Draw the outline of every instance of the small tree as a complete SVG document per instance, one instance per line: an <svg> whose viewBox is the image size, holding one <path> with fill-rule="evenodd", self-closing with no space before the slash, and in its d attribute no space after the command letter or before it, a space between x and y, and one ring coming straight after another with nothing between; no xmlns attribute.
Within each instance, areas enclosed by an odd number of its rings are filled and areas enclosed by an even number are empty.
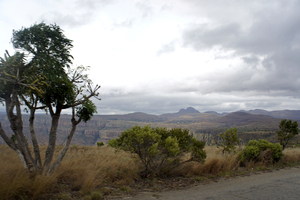
<svg viewBox="0 0 300 200"><path fill-rule="evenodd" d="M279 126L280 129L277 134L277 138L282 146L283 150L287 146L290 140L296 136L294 135L298 135L298 125L297 121L292 122L292 120L283 119L280 123Z"/></svg>
<svg viewBox="0 0 300 200"><path fill-rule="evenodd" d="M231 128L227 130L223 133L220 133L219 137L221 138L221 144L217 146L222 148L222 154L229 153L235 150L236 146L240 143L241 140L238 138L237 133L237 128Z"/></svg>
<svg viewBox="0 0 300 200"><path fill-rule="evenodd" d="M0 58L0 102L5 104L8 119L15 136L13 141L7 136L0 123L0 134L4 140L18 155L24 167L30 172L35 172L39 170L43 173L51 173L59 166L68 149L77 126L82 121L87 122L96 112L96 106L90 99L99 95L98 91L101 87L97 85L93 88L85 72L89 68L80 66L73 70L70 67L72 56L69 52L73 46L72 41L66 38L59 26L42 23L13 32L12 43L14 47L24 53L17 52L11 57L7 51L3 58ZM49 141L45 156L44 164L42 164L39 147L35 132L34 125L35 113L39 108L49 112L52 120L49 135ZM72 109L72 116L71 120L72 124L71 130L66 140L64 147L54 162L52 162L55 149L57 130L61 113L65 109ZM30 152L23 130L23 124L21 108L22 104L26 106L30 114L29 123L31 138L33 146L34 156Z"/></svg>
<svg viewBox="0 0 300 200"><path fill-rule="evenodd" d="M204 162L206 155L205 151L203 150L205 143L197 140L190 134L188 130L175 129L169 130L165 128L151 128L149 125L142 128L138 126L135 126L125 131L117 138L109 141L108 145L113 147L122 149L126 151L129 151L137 155L140 159L144 167L144 170L141 176L145 177L149 174L166 175L166 173L184 163L193 161Z"/></svg>

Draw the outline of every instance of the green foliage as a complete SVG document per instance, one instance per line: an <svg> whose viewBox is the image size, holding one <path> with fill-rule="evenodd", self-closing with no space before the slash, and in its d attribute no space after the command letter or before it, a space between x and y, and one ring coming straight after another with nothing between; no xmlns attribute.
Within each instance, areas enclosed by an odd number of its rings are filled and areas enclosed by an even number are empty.
<svg viewBox="0 0 300 200"><path fill-rule="evenodd" d="M13 36L11 40L14 48L19 49L26 52L30 54L37 59L33 59L32 62L41 67L45 67L45 66L49 69L48 72L51 72L51 70L55 70L55 73L61 72L64 73L64 67L68 67L72 63L71 59L73 58L70 51L73 46L71 40L65 37L62 29L58 25L54 24L47 25L43 22L38 24L35 24L28 28L23 28L20 30L13 30Z"/></svg>
<svg viewBox="0 0 300 200"><path fill-rule="evenodd" d="M65 36L62 29L57 24L50 24L48 25L43 22L41 23L32 25L28 28L23 28L19 30L13 30L13 36L11 40L13 47L25 53L28 57L25 71L31 73L27 73L26 77L28 77L33 81L37 79L30 78L37 74L43 77L43 87L38 88L43 93L38 98L33 96L30 92L25 96L26 100L22 97L28 107L29 104L33 105L34 100L49 108L54 106L59 110L75 106L77 111L76 116L85 122L87 122L96 112L96 106L92 101L88 100L91 96L88 97L83 94L83 90L87 88L87 93L93 93L92 96L95 96L93 89L90 87L91 81L85 73L83 72L89 70L89 67L78 66L75 70L69 68L71 66L73 57L70 53L73 46L72 41ZM83 96L80 100L78 99L79 95ZM38 94L35 90L33 94Z"/></svg>
<svg viewBox="0 0 300 200"><path fill-rule="evenodd" d="M16 143L16 137L13 133L10 139L14 142L12 143Z"/></svg>
<svg viewBox="0 0 300 200"><path fill-rule="evenodd" d="M17 143L17 139L15 134L12 134L11 138L10 136L10 140L14 141L12 142L16 144ZM27 145L29 145L28 140L27 138L26 141Z"/></svg>
<svg viewBox="0 0 300 200"><path fill-rule="evenodd" d="M104 143L102 142L97 142L97 146L99 147L104 146Z"/></svg>
<svg viewBox="0 0 300 200"><path fill-rule="evenodd" d="M40 98L40 102L46 105L55 105L71 104L75 101L76 95L75 89L76 87L65 71L66 67L69 68L73 58L70 51L73 46L72 41L66 38L59 26L55 24L48 25L43 22L41 23L32 25L31 27L13 31L13 36L11 40L14 47L24 52L31 58L28 63L27 66L35 69L35 74L41 74L46 78L45 83L47 83L46 87L43 88L44 95Z"/></svg>
<svg viewBox="0 0 300 200"><path fill-rule="evenodd" d="M80 118L85 122L89 121L94 114L97 113L97 108L95 104L90 100L87 100L87 101L83 103L83 104L76 108L76 116Z"/></svg>
<svg viewBox="0 0 300 200"><path fill-rule="evenodd" d="M250 140L243 151L240 153L239 158L242 163L243 163L246 161L256 161L256 159L260 156L262 152L268 149L269 149L272 151L273 155L273 161L279 161L283 156L282 150L283 150L281 145L278 143L274 144L267 141L268 140L259 139L258 141L256 140Z"/></svg>
<svg viewBox="0 0 300 200"><path fill-rule="evenodd" d="M138 156L143 164L144 170L142 176L146 177L148 174L157 175L165 175L169 172L183 163L193 161L204 162L206 155L205 151L203 150L205 143L197 140L190 134L188 130L175 129L169 130L165 128L151 128L149 125L142 128L138 126L135 126L123 132L119 137L108 142L108 146L110 146L132 152Z"/></svg>
<svg viewBox="0 0 300 200"><path fill-rule="evenodd" d="M298 135L299 131L298 130L298 125L297 121L292 122L292 120L283 119L280 123L279 125L280 131L279 130L277 134L277 138L280 142L280 145L281 143L283 149L287 146L290 140L296 136L294 135Z"/></svg>
<svg viewBox="0 0 300 200"><path fill-rule="evenodd" d="M222 141L220 145L218 145L218 149L220 146L222 149L223 155L225 152L229 153L235 150L237 144L238 145L240 142L240 140L237 135L237 128L231 128L227 130L223 133L220 133L219 137L220 137Z"/></svg>
<svg viewBox="0 0 300 200"><path fill-rule="evenodd" d="M17 93L20 95L28 95L33 91L37 93L37 95L41 95L45 92L41 89L43 85L48 85L43 81L46 77L41 76L36 69L36 68L25 65L25 58L24 53L17 52L13 55L11 57L7 51L5 55L4 53L4 58L0 57L0 101L4 101L5 94L13 93Z"/></svg>

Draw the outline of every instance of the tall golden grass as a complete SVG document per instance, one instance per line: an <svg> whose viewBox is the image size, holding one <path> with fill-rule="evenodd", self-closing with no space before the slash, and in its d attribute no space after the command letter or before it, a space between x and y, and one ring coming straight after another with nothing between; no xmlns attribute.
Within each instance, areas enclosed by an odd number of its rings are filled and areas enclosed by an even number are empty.
<svg viewBox="0 0 300 200"><path fill-rule="evenodd" d="M73 198L92 199L99 199L102 195L106 195L118 189L126 191L126 187L130 187L136 180L140 179L139 173L142 168L138 160L126 152L120 151L116 153L114 148L106 147L80 147L75 145L71 146L59 168L55 173L49 176L45 175L41 176L30 177L21 164L18 157L15 152L5 145L0 145L0 199L69 199ZM207 153L207 157L204 164L194 163L189 163L171 172L175 176L218 176L224 174L229 174L241 168L237 158L238 154L223 155L219 149L208 145L205 149ZM300 148L285 149L283 158L280 164L287 165L300 162ZM56 147L56 157L62 147ZM46 147L41 147L41 151L45 153ZM249 167L253 167L255 163L249 163Z"/></svg>
<svg viewBox="0 0 300 200"><path fill-rule="evenodd" d="M15 152L8 147L1 144L0 149L0 158L1 162L0 169L0 199L47 199L54 195L61 193L68 193L73 192L80 196L88 195L100 188L111 184L118 185L128 185L134 180L138 178L139 166L134 158L131 157L129 153L123 152L114 153L116 152L113 148L103 147L79 147L75 145L71 146L63 161L57 171L49 176L45 175L41 176L38 175L31 179L28 174L21 164ZM61 147L57 147L56 150L56 156L61 148ZM40 151L45 152L46 147L42 147Z"/></svg>

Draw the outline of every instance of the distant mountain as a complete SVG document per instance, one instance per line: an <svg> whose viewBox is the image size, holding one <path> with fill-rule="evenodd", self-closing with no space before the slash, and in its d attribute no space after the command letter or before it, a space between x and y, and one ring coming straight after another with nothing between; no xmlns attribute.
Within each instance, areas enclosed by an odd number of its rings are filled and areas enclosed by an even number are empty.
<svg viewBox="0 0 300 200"><path fill-rule="evenodd" d="M215 111L205 111L207 112L203 112L206 113L210 114L214 114L221 115Z"/></svg>
<svg viewBox="0 0 300 200"><path fill-rule="evenodd" d="M278 125L280 121L280 119L272 117L271 116L258 114L259 115L254 114L250 114L245 112L235 112L219 118L216 121L220 123L224 123L229 126L243 126L253 124L251 125L255 124L258 126L265 126L267 125L271 127L278 127Z"/></svg>
<svg viewBox="0 0 300 200"><path fill-rule="evenodd" d="M186 114L197 113L201 113L192 107L188 107L187 109L180 109L178 113L181 114Z"/></svg>
<svg viewBox="0 0 300 200"><path fill-rule="evenodd" d="M261 109L254 109L256 110L242 111L245 112L252 114L268 115L270 116L270 113L268 111Z"/></svg>
<svg viewBox="0 0 300 200"><path fill-rule="evenodd" d="M268 111L260 109L256 109L254 110L245 111L243 110L238 112L245 112L250 114L261 115L267 115L275 118L284 119L300 120L300 110L286 110Z"/></svg>
<svg viewBox="0 0 300 200"><path fill-rule="evenodd" d="M192 107L188 107L187 109L181 109L176 113L171 113L159 115L164 118L169 118L178 117L183 115L192 114L196 114L200 113L200 112Z"/></svg>

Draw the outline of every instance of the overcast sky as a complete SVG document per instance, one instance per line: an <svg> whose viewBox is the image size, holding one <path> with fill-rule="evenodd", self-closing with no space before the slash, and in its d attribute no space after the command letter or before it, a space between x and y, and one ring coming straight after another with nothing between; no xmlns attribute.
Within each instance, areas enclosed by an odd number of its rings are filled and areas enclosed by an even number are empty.
<svg viewBox="0 0 300 200"><path fill-rule="evenodd" d="M86 0L0 0L0 57L4 55L5 49L14 52L10 41L13 29L18 30L22 27L27 27L43 21L48 24L55 23L63 29L66 36L73 41L74 66L82 65L91 66L90 77L95 84L101 85L100 94L101 101L95 100L98 110L98 114L122 114L134 112L143 112L151 114L173 113L182 108L193 107L201 112L208 111L227 112L256 109L275 110L291 109L300 111L300 1L296 0L225 0Z"/></svg>

